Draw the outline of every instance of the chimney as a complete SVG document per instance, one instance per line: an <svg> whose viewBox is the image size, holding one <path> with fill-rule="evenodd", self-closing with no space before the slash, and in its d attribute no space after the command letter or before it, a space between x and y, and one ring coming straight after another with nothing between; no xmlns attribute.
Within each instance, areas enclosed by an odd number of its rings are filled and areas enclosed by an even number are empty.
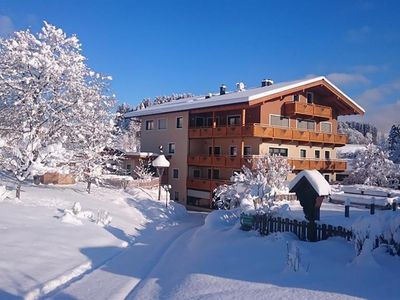
<svg viewBox="0 0 400 300"><path fill-rule="evenodd" d="M273 80L269 79L263 79L261 83L262 88L263 87L270 86L274 83Z"/></svg>
<svg viewBox="0 0 400 300"><path fill-rule="evenodd" d="M245 86L243 82L238 82L240 83L236 83L237 90L240 91L244 91L245 90Z"/></svg>
<svg viewBox="0 0 400 300"><path fill-rule="evenodd" d="M220 95L222 95L226 94L226 85L224 84L223 83L220 87Z"/></svg>

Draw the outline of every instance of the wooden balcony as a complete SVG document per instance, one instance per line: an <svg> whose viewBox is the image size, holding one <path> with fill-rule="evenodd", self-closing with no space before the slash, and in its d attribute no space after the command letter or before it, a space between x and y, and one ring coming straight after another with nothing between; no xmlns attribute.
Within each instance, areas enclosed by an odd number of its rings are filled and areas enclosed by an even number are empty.
<svg viewBox="0 0 400 300"><path fill-rule="evenodd" d="M200 155L196 156L188 156L188 165L199 166L222 168L240 169L243 165L248 167L254 170L255 166L256 158L261 157L256 155L250 156L203 156ZM347 161L332 159L333 160L305 159L300 159L289 158L288 161L294 170L298 170L313 169L320 170L333 171L338 172L345 171L347 167Z"/></svg>
<svg viewBox="0 0 400 300"><path fill-rule="evenodd" d="M254 124L248 124L244 126L227 126L212 128L189 128L189 138L206 138L251 137L256 137L289 141L295 141L320 144L327 144L339 146L344 146L347 142L347 136L339 134L331 134L319 132L299 130L294 128L274 127L256 123Z"/></svg>
<svg viewBox="0 0 400 300"><path fill-rule="evenodd" d="M188 178L187 181L187 188L194 189L210 191L211 189L211 180L206 179L194 178Z"/></svg>
<svg viewBox="0 0 400 300"><path fill-rule="evenodd" d="M229 180L222 180L216 179L212 180L208 179L196 178L189 177L187 180L187 188L192 189L210 191L212 191L218 187L218 186L229 183Z"/></svg>
<svg viewBox="0 0 400 300"><path fill-rule="evenodd" d="M303 103L297 102L288 102L284 104L284 109L285 115L292 116L302 116L315 117L323 119L330 119L332 116L332 111L331 107L314 104Z"/></svg>
<svg viewBox="0 0 400 300"><path fill-rule="evenodd" d="M338 160L327 160L307 159L290 159L288 160L294 171L296 171L308 169L314 169L324 171L329 171L340 172L345 171L347 167L347 163L346 161Z"/></svg>

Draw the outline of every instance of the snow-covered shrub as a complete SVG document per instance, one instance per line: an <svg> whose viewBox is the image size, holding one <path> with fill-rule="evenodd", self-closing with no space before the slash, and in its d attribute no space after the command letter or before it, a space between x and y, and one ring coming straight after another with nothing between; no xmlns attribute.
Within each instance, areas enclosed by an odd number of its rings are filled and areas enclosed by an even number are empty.
<svg viewBox="0 0 400 300"><path fill-rule="evenodd" d="M390 178L398 176L398 169L394 163L388 158L388 153L382 150L377 146L373 144L370 144L366 146L365 150L359 150L356 154L355 158L353 162L353 170L349 177L344 181L348 184L363 184L383 187L388 186L389 180Z"/></svg>
<svg viewBox="0 0 400 300"><path fill-rule="evenodd" d="M81 205L79 202L75 202L72 208L72 212L76 215L78 215L81 211L82 210Z"/></svg>
<svg viewBox="0 0 400 300"><path fill-rule="evenodd" d="M261 158L257 158L255 162L255 168L252 170L243 165L241 172L234 174L231 179L232 184L219 186L215 191L215 195L214 199L216 206L220 209L231 209L241 207L243 211L250 213L260 210L268 211L272 203L274 195L281 191L287 191L285 184L288 175L291 169L286 159L279 156L266 156Z"/></svg>
<svg viewBox="0 0 400 300"><path fill-rule="evenodd" d="M109 213L108 211L101 209L100 208L97 212L97 217L96 215L95 223L100 226L106 226L110 224L112 220L112 218Z"/></svg>
<svg viewBox="0 0 400 300"><path fill-rule="evenodd" d="M151 161L149 160L144 160L140 159L139 161L139 165L137 165L133 171L139 180L146 182L151 181L152 177L154 176L154 172L151 171Z"/></svg>
<svg viewBox="0 0 400 300"><path fill-rule="evenodd" d="M382 244L388 247L390 254L395 255L400 255L400 214L392 212L383 212L380 214L371 216L361 217L354 222L352 226L353 238L355 245L356 254L359 255L363 253L368 253Z"/></svg>

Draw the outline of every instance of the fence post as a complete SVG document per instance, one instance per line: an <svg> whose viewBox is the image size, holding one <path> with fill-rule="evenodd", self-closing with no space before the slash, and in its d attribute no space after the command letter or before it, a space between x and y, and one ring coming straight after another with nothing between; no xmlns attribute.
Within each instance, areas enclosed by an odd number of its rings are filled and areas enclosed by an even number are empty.
<svg viewBox="0 0 400 300"><path fill-rule="evenodd" d="M285 224L284 231L287 231L285 232L289 231L289 223L290 221L287 217L285 220Z"/></svg>
<svg viewBox="0 0 400 300"><path fill-rule="evenodd" d="M298 236L300 238L298 231L298 222L299 221L295 220L293 222L293 233L297 234L295 235Z"/></svg>
<svg viewBox="0 0 400 300"><path fill-rule="evenodd" d="M322 224L322 240L326 240L327 238L327 228L326 224Z"/></svg>
<svg viewBox="0 0 400 300"><path fill-rule="evenodd" d="M306 221L302 221L301 224L301 240L306 240L306 233L307 225Z"/></svg>
<svg viewBox="0 0 400 300"><path fill-rule="evenodd" d="M375 214L375 199L376 198L372 197L370 208L370 214L373 215Z"/></svg>
<svg viewBox="0 0 400 300"><path fill-rule="evenodd" d="M279 217L277 218L278 224L278 226L277 231L279 232L283 231L281 229L282 226L281 217Z"/></svg>
<svg viewBox="0 0 400 300"><path fill-rule="evenodd" d="M314 242L317 240L317 234L316 225L315 221L312 221L308 223L307 238L309 241Z"/></svg>
<svg viewBox="0 0 400 300"><path fill-rule="evenodd" d="M392 204L392 211L396 211L397 209L397 200L395 199L393 199Z"/></svg>
<svg viewBox="0 0 400 300"><path fill-rule="evenodd" d="M350 200L348 197L345 202L345 217L348 218L349 218L350 214Z"/></svg>

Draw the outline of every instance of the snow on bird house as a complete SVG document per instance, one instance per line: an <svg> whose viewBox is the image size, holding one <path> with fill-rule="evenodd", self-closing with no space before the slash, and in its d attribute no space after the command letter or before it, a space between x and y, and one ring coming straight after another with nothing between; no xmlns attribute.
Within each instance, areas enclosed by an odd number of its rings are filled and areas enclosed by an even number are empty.
<svg viewBox="0 0 400 300"><path fill-rule="evenodd" d="M168 168L170 165L170 163L163 154L160 154L152 163L153 167L158 168Z"/></svg>
<svg viewBox="0 0 400 300"><path fill-rule="evenodd" d="M316 170L304 170L299 173L289 184L289 188L290 192L295 192L297 197L299 200L304 212L306 219L312 222L319 219L320 215L320 209L324 196L327 196L331 194L331 188L329 184L322 175L321 173Z"/></svg>

